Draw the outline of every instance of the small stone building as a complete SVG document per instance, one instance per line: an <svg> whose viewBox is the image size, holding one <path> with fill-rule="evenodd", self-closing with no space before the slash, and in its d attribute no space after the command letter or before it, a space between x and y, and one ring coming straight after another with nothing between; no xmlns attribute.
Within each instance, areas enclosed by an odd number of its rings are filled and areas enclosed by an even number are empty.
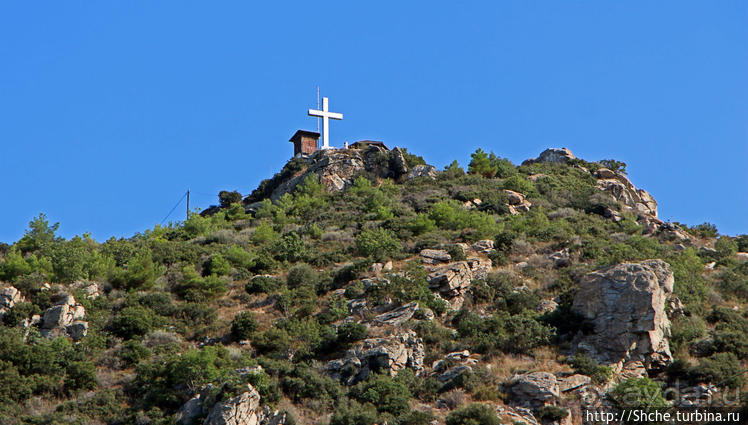
<svg viewBox="0 0 748 425"><path fill-rule="evenodd" d="M294 144L294 156L299 154L308 155L314 152L318 149L318 141L321 133L304 130L298 130L289 141Z"/></svg>

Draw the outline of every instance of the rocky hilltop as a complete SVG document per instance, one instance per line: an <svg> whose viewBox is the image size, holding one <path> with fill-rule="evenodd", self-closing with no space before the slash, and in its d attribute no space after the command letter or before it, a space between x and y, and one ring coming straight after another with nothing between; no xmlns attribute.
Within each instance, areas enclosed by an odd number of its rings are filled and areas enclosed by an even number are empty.
<svg viewBox="0 0 748 425"><path fill-rule="evenodd" d="M592 424L588 411L616 412L628 408L679 408L721 406L730 411L745 408L743 371L748 357L748 236L723 236L709 223L694 226L660 221L654 196L632 184L620 160L585 161L566 149L549 149L517 166L493 153L475 151L466 170L456 161L441 171L405 149L363 144L354 149L324 150L296 157L245 197L235 192L220 192L220 203L181 222L123 239L97 242L85 236L63 241L43 215L33 220L23 239L0 248L0 421L4 424L161 424L246 425L319 424L340 425Z"/></svg>

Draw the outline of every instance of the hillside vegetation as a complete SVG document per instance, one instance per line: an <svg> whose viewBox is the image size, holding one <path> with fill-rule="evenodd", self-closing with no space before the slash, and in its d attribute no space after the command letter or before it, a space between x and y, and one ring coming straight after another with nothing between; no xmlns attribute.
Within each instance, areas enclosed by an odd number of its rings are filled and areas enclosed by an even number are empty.
<svg viewBox="0 0 748 425"><path fill-rule="evenodd" d="M0 424L258 424L403 425L438 424L583 423L582 409L631 407L633 390L648 396L633 398L635 406L662 407L686 403L668 396L668 387L691 392L713 385L711 397L729 392L740 395L746 388L743 372L748 360L748 236L724 237L709 223L693 226L657 220L655 199L630 184L620 161L587 162L555 149L519 166L478 149L464 171L456 161L440 172L405 150L386 151L372 147L360 152L315 153L312 158L296 158L244 200L237 192L221 192L219 205L179 223L156 227L133 237L96 242L88 234L66 240L56 236L57 226L40 214L18 242L0 247ZM653 276L648 290L640 293L655 330L627 329L639 348L616 357L591 343L607 336L587 313L610 307L575 300L582 284L591 295L613 273L623 273L621 282L642 282L629 276ZM352 161L359 166L336 169L337 161Z"/></svg>

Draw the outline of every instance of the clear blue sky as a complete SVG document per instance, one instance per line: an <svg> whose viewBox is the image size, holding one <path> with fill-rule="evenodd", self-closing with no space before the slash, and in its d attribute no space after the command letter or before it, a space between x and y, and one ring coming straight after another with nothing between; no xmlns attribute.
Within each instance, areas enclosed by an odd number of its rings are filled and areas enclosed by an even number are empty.
<svg viewBox="0 0 748 425"><path fill-rule="evenodd" d="M316 121L305 114L315 104L317 84L330 99L331 109L345 114L345 120L333 123L331 135L335 146L346 140L374 139L405 147L441 167L455 159L465 165L478 146L519 163L549 147L567 147L584 160L615 158L626 162L633 183L650 191L659 202L661 218L692 224L711 222L728 235L748 232L748 1L678 1L646 2L595 1L375 2L204 2L200 1L62 2L4 2L0 8L0 148L0 242L16 241L39 211L61 223L60 234L66 237L90 231L97 240L138 233L160 222L188 187L193 190L193 206L208 207L222 188L247 193L279 169L293 153L288 139L298 128L315 129ZM183 203L171 218L183 219Z"/></svg>

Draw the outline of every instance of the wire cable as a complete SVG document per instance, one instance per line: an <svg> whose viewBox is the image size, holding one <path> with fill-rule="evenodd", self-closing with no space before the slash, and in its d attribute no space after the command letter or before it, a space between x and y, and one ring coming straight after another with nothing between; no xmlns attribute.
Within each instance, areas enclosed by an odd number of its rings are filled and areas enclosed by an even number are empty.
<svg viewBox="0 0 748 425"><path fill-rule="evenodd" d="M188 192L186 191L179 200L170 211L164 218L161 222L160 225L164 225L163 224L169 217L174 211L181 203L187 195Z"/></svg>

